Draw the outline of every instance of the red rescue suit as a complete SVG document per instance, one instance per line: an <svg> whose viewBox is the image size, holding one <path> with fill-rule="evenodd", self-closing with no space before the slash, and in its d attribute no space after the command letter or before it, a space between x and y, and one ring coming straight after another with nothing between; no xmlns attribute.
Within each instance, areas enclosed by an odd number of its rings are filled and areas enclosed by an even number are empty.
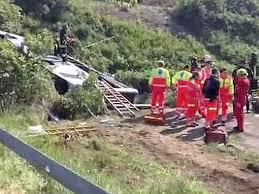
<svg viewBox="0 0 259 194"><path fill-rule="evenodd" d="M235 92L234 105L235 103L234 109L234 113L236 117L237 121L237 126L239 130L244 130L244 116L243 109L246 104L247 100L247 95L249 91L250 86L250 82L248 78L246 78L238 77L235 82Z"/></svg>
<svg viewBox="0 0 259 194"><path fill-rule="evenodd" d="M229 102L232 100L234 92L234 87L232 78L228 77L225 77L220 79L220 98L221 102L222 116L222 121L226 121L227 119L227 115L229 106Z"/></svg>
<svg viewBox="0 0 259 194"><path fill-rule="evenodd" d="M182 70L182 71L177 72L175 76L172 79L172 84L177 86L177 107L178 111L184 111L186 108L187 103L186 98L186 94L188 91L188 86L190 77L191 79L192 74L186 70Z"/></svg>
<svg viewBox="0 0 259 194"><path fill-rule="evenodd" d="M184 80L179 80L177 84L177 108L181 108L185 109L186 107L187 102L186 98L186 94L188 90L188 81Z"/></svg>
<svg viewBox="0 0 259 194"><path fill-rule="evenodd" d="M200 115L204 118L206 118L206 112L205 108L206 108L204 95L202 93L202 89L204 84L202 80L200 79L195 81L199 89L198 98L199 96L198 107L198 111ZM201 79L201 75L200 73L200 77Z"/></svg>
<svg viewBox="0 0 259 194"><path fill-rule="evenodd" d="M193 121L198 110L199 106L199 102L200 90L199 85L193 80L191 80L188 82L188 86L186 96L187 103L186 110L186 114L185 114L187 119Z"/></svg>
<svg viewBox="0 0 259 194"><path fill-rule="evenodd" d="M207 111L206 116L206 122L208 123L212 123L217 120L218 110L218 101L217 99L210 101L212 100L206 99L205 99Z"/></svg>
<svg viewBox="0 0 259 194"><path fill-rule="evenodd" d="M170 87L170 79L168 70L167 70L163 68L157 68L153 73L153 75L150 80L149 83L152 88L151 110L152 113L156 113L157 108L157 104L159 105L158 109L160 114L163 114L164 112L165 96L166 88Z"/></svg>
<svg viewBox="0 0 259 194"><path fill-rule="evenodd" d="M205 126L208 127L208 125L214 124L212 123L217 120L218 110L218 101L220 86L220 82L216 75L212 75L210 78L205 81L203 89L203 93L205 98L206 104L207 113L206 114L206 122Z"/></svg>

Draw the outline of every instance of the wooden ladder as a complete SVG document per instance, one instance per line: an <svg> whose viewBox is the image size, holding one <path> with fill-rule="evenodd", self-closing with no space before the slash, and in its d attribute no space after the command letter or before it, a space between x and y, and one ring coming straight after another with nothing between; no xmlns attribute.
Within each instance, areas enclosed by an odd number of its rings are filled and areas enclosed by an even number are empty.
<svg viewBox="0 0 259 194"><path fill-rule="evenodd" d="M134 111L139 111L139 109L135 106L126 98L120 93L113 88L107 81L103 80L102 81L98 81L98 86L100 90L103 94L105 98L106 102L107 100L111 106L123 117L135 117L135 115Z"/></svg>

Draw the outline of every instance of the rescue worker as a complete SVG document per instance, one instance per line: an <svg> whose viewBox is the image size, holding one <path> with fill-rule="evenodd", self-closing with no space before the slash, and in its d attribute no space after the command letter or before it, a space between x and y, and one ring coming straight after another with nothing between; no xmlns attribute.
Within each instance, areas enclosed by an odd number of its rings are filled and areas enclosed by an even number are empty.
<svg viewBox="0 0 259 194"><path fill-rule="evenodd" d="M225 123L227 120L227 116L228 112L229 104L233 99L234 91L233 79L229 76L228 72L225 68L220 71L220 98L222 114L222 123Z"/></svg>
<svg viewBox="0 0 259 194"><path fill-rule="evenodd" d="M151 108L151 112L152 114L156 114L159 113L162 117L164 113L165 95L166 89L170 87L170 80L169 71L164 68L164 61L158 61L158 68L153 71L152 76L149 81L149 85L151 86L152 90ZM159 104L159 109L157 112L157 104Z"/></svg>
<svg viewBox="0 0 259 194"><path fill-rule="evenodd" d="M256 74L258 74L258 72L255 72L259 70L256 70L257 59L257 55L256 53L252 53L251 56L250 60L249 61L249 66L252 71L254 75L253 84L252 82L251 87L253 90L258 89L257 81L258 80L254 78L256 78Z"/></svg>
<svg viewBox="0 0 259 194"><path fill-rule="evenodd" d="M196 71L199 75L199 79L197 80L195 80L195 81L199 88L199 99L198 110L199 114L203 117L201 118L206 118L206 112L205 107L206 109L205 104L205 99L202 92L203 87L204 83L201 79L202 77L201 73L201 69L199 66Z"/></svg>
<svg viewBox="0 0 259 194"><path fill-rule="evenodd" d="M247 63L246 59L242 59L241 61L240 59L240 63L239 61L237 65L235 68L232 73L232 76L234 80L234 84L236 80L235 80L237 77L237 72L240 68L241 69L245 67Z"/></svg>
<svg viewBox="0 0 259 194"><path fill-rule="evenodd" d="M200 71L200 86L203 90L204 83L206 79L210 78L212 69L212 57L209 55L205 55L203 59L202 60L202 69ZM206 101L203 94L200 98L199 109L199 113L200 113L202 117L206 117Z"/></svg>
<svg viewBox="0 0 259 194"><path fill-rule="evenodd" d="M185 65L183 69L175 74L172 79L172 85L177 87L177 111L179 115L179 119L183 119L185 117L186 103L186 93L188 85L188 82L192 75L190 72L190 67L187 65Z"/></svg>
<svg viewBox="0 0 259 194"><path fill-rule="evenodd" d="M234 86L234 90L235 88L237 77L237 71L243 67L242 63L246 62L243 60L235 67L235 68L232 73L233 82ZM235 104L233 100L233 114L235 111ZM235 94L235 89L234 92Z"/></svg>
<svg viewBox="0 0 259 194"><path fill-rule="evenodd" d="M218 110L219 92L220 88L219 73L218 69L214 68L213 70L212 68L212 74L210 78L206 79L203 89L203 94L205 98L206 106L206 117L205 128L213 127L214 122L216 122Z"/></svg>
<svg viewBox="0 0 259 194"><path fill-rule="evenodd" d="M55 40L54 49L54 55L56 56L60 55L61 51L60 52L60 48L59 44L60 46L59 41L58 39Z"/></svg>
<svg viewBox="0 0 259 194"><path fill-rule="evenodd" d="M237 71L240 69L245 69L247 71L248 75L248 79L250 80L250 89L248 94L248 96L251 91L251 85L252 85L251 83L253 83L253 79L254 77L253 72L250 68L248 63L246 59L242 59L244 60L241 60L240 64L236 67L232 74L234 81L234 87L236 83L237 73ZM246 110L247 110L247 114L250 110L250 103L247 95ZM233 108L234 110L234 105Z"/></svg>
<svg viewBox="0 0 259 194"><path fill-rule="evenodd" d="M249 63L246 63L244 67L244 68L247 72L248 74L247 78L248 78L250 82L250 86L249 91L247 95L248 95L247 97L246 108L247 113L251 112L250 111L250 102L249 97L250 95L251 97L252 91L252 85L254 81L254 75L253 71L250 67Z"/></svg>
<svg viewBox="0 0 259 194"><path fill-rule="evenodd" d="M60 31L60 44L63 45L67 45L67 44L69 40L69 30L70 32L68 25L64 25Z"/></svg>
<svg viewBox="0 0 259 194"><path fill-rule="evenodd" d="M192 57L191 60L191 72L197 71L199 64L198 66L197 58L196 57Z"/></svg>
<svg viewBox="0 0 259 194"><path fill-rule="evenodd" d="M186 117L188 122L188 126L193 127L197 127L198 125L195 121L195 116L199 108L200 87L200 85L196 83L199 79L199 73L197 72L193 72L192 76L189 81L188 84L186 99L187 100Z"/></svg>
<svg viewBox="0 0 259 194"><path fill-rule="evenodd" d="M205 55L204 60L204 64L206 66L201 69L201 76L202 84L204 84L205 80L209 78L210 78L212 71L212 57L209 55Z"/></svg>
<svg viewBox="0 0 259 194"><path fill-rule="evenodd" d="M235 108L234 113L236 117L237 121L237 127L234 127L234 128L232 132L240 133L244 132L244 116L243 109L246 104L247 99L247 95L249 91L250 86L250 82L248 78L248 74L246 70L245 69L241 69L237 71L237 76L236 80L235 93L234 100L235 104Z"/></svg>

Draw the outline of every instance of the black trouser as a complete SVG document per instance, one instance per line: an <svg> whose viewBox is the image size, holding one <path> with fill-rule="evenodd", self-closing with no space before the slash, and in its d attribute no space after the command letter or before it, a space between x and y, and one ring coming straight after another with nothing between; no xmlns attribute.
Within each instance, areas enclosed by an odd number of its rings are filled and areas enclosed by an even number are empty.
<svg viewBox="0 0 259 194"><path fill-rule="evenodd" d="M246 109L248 113L250 110L250 103L247 95L247 98ZM249 95L249 94L248 93L248 95Z"/></svg>
<svg viewBox="0 0 259 194"><path fill-rule="evenodd" d="M251 86L247 95L246 109L248 113L249 110L250 112L250 103L249 98L252 93L252 86ZM252 82L251 81L251 83L252 83Z"/></svg>

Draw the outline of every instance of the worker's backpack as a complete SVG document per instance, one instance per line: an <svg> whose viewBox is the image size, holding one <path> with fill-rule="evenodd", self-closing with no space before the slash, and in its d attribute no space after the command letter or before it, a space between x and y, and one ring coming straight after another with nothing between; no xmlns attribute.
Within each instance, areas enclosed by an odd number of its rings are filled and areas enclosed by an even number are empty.
<svg viewBox="0 0 259 194"><path fill-rule="evenodd" d="M228 140L228 135L226 131L222 128L211 128L207 129L205 134L204 141L207 144L213 143L217 143L221 144L222 143L227 144Z"/></svg>

